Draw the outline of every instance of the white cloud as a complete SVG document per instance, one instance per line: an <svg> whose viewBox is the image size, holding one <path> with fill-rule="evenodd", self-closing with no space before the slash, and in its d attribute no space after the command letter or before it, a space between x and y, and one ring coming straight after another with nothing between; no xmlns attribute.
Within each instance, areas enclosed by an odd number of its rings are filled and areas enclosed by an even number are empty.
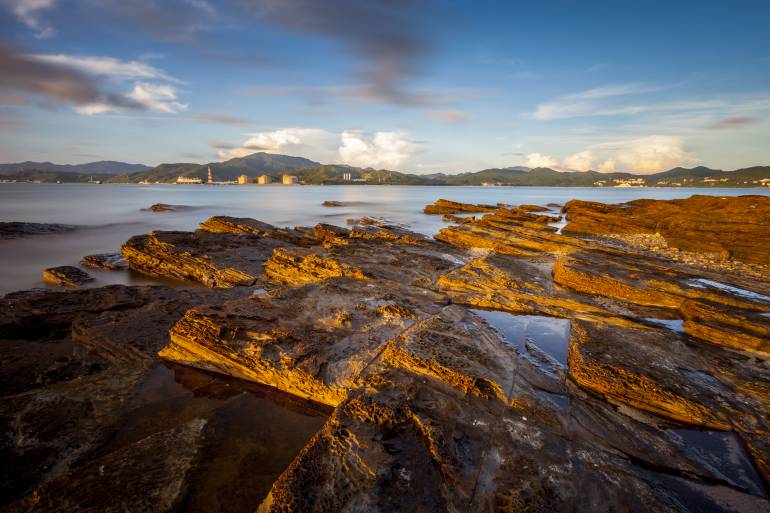
<svg viewBox="0 0 770 513"><path fill-rule="evenodd" d="M593 166L594 160L593 154L589 151L585 150L564 158L563 167L568 170L585 171L591 170Z"/></svg>
<svg viewBox="0 0 770 513"><path fill-rule="evenodd" d="M615 171L615 165L616 167L615 160L611 159L608 159L599 166L598 171L604 173L611 173Z"/></svg>
<svg viewBox="0 0 770 513"><path fill-rule="evenodd" d="M239 147L222 149L218 153L218 157L223 160L249 155L256 152L279 153L304 157L324 162L328 162L334 159L338 138L336 134L317 128L292 127L269 131L246 134L247 138Z"/></svg>
<svg viewBox="0 0 770 513"><path fill-rule="evenodd" d="M53 28L41 21L40 16L41 12L49 9L53 7L55 2L54 0L11 0L10 4L13 12L17 17L21 21L31 29L35 31L37 37L43 38L52 36L56 33Z"/></svg>
<svg viewBox="0 0 770 513"><path fill-rule="evenodd" d="M641 174L649 174L670 169L679 166L690 166L700 161L684 149L684 142L680 137L656 135L646 137L613 142L592 146L592 150L605 153L608 159L603 165L605 169L629 171Z"/></svg>
<svg viewBox="0 0 770 513"><path fill-rule="evenodd" d="M28 55L31 59L69 67L94 75L124 79L163 80L173 82L180 82L162 70L142 62L136 61L123 61L111 57L91 56L79 56L59 54L55 55L39 54L41 55Z"/></svg>
<svg viewBox="0 0 770 513"><path fill-rule="evenodd" d="M420 149L416 144L408 140L404 132L376 132L371 139L359 131L347 130L342 132L340 139L341 145L338 151L341 162L359 167L380 167L396 169Z"/></svg>
<svg viewBox="0 0 770 513"><path fill-rule="evenodd" d="M532 153L527 155L527 159L526 166L532 168L544 167L553 168L558 166L558 161L554 158L547 155L543 155L539 153Z"/></svg>
<svg viewBox="0 0 770 513"><path fill-rule="evenodd" d="M134 89L126 96L148 110L153 111L169 113L176 113L188 109L188 104L179 103L175 88L168 85L160 85L143 82L139 82L134 85Z"/></svg>
<svg viewBox="0 0 770 513"><path fill-rule="evenodd" d="M592 145L584 150L565 157L560 165L556 158L538 153L528 154L526 163L527 167L547 167L559 170L580 171L597 170L601 172L623 171L639 174L650 174L670 169L679 166L690 166L699 162L697 158L686 151L682 137L662 135L652 135L646 137L609 142Z"/></svg>
<svg viewBox="0 0 770 513"><path fill-rule="evenodd" d="M627 114L637 114L652 109L648 104L626 104L624 99L628 97L667 89L671 86L662 86L634 83L599 87L573 94L562 96L538 105L531 117L537 120L550 120L566 118L589 116L601 116Z"/></svg>

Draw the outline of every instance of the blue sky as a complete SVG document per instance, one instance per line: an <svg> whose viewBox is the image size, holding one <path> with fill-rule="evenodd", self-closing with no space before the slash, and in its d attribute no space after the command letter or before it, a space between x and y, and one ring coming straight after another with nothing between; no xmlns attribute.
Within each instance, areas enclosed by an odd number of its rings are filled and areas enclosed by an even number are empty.
<svg viewBox="0 0 770 513"><path fill-rule="evenodd" d="M388 168L420 173L464 171L516 165L545 166L566 170L654 172L677 166L706 165L724 170L770 163L770 1L577 2L488 2L305 0L0 0L0 161L41 160L74 163L105 159L147 163L214 161L261 151L303 156L323 162Z"/></svg>

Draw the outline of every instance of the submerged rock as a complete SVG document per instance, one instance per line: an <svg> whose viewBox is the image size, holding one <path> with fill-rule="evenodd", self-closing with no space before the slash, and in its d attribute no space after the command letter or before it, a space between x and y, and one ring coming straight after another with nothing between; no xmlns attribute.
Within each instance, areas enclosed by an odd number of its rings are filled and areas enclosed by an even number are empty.
<svg viewBox="0 0 770 513"><path fill-rule="evenodd" d="M486 212L491 212L500 208L496 205L483 205L469 204L442 199L438 199L434 204L428 205L424 208L424 213L429 214L452 214L463 213Z"/></svg>
<svg viewBox="0 0 770 513"><path fill-rule="evenodd" d="M78 226L61 224L41 223L11 222L0 222L0 240L16 238L35 235L41 235L63 233L74 231Z"/></svg>
<svg viewBox="0 0 770 513"><path fill-rule="evenodd" d="M111 270L118 270L127 268L127 263L124 257L119 253L104 253L102 254L87 255L81 260L81 264L88 267Z"/></svg>
<svg viewBox="0 0 770 513"><path fill-rule="evenodd" d="M92 277L84 271L74 266L60 266L58 267L50 268L43 270L43 278L45 282L53 285L74 286L78 286L94 280Z"/></svg>
<svg viewBox="0 0 770 513"><path fill-rule="evenodd" d="M181 208L186 208L181 205L174 205L162 203L156 203L147 208L141 210L145 211L158 212L166 212L175 211Z"/></svg>

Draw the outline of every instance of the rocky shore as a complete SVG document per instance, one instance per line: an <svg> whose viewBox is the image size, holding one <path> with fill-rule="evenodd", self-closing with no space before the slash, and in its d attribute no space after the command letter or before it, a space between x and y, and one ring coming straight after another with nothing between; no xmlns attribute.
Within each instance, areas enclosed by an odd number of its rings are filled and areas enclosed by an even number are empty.
<svg viewBox="0 0 770 513"><path fill-rule="evenodd" d="M13 293L0 300L0 456L2 460L0 506L5 511L258 511L262 512L413 511L672 511L770 511L770 290L770 197L723 198L696 196L686 200L638 201L616 206L572 201L564 205L474 205L441 200L425 207L425 214L443 215L448 224L431 239L378 217L352 220L347 228L323 224L287 229L247 218L213 217L193 232L153 232L131 238L121 247L126 266L137 272L180 281L180 287L126 286ZM94 255L86 260L105 269L122 260L114 255ZM254 403L265 396L282 407L266 415ZM654 237L658 245L639 242Z"/></svg>

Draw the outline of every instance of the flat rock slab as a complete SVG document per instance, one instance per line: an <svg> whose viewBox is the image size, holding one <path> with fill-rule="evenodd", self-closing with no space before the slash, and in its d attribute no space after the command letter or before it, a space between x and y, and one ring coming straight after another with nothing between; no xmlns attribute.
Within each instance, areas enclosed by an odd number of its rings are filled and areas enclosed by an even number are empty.
<svg viewBox="0 0 770 513"><path fill-rule="evenodd" d="M128 266L126 261L121 253L101 253L103 254L86 255L81 261L82 265L93 268L111 270L117 270L126 269Z"/></svg>
<svg viewBox="0 0 770 513"><path fill-rule="evenodd" d="M50 268L43 270L43 278L46 283L54 285L71 286L79 286L94 280L94 278L84 271L74 266L60 266L58 267Z"/></svg>
<svg viewBox="0 0 770 513"><path fill-rule="evenodd" d="M61 224L37 223L15 222L0 222L0 240L16 238L28 236L53 234L71 232L78 228L78 226Z"/></svg>
<svg viewBox="0 0 770 513"><path fill-rule="evenodd" d="M770 261L770 197L756 195L732 197L723 197L696 195L686 199L666 200L637 200L618 205L608 205L600 203L575 200L568 202L564 208L569 223L562 229L563 233L599 236L605 235L660 234L670 247L698 253L711 253L728 260L733 259L745 262L764 264Z"/></svg>

